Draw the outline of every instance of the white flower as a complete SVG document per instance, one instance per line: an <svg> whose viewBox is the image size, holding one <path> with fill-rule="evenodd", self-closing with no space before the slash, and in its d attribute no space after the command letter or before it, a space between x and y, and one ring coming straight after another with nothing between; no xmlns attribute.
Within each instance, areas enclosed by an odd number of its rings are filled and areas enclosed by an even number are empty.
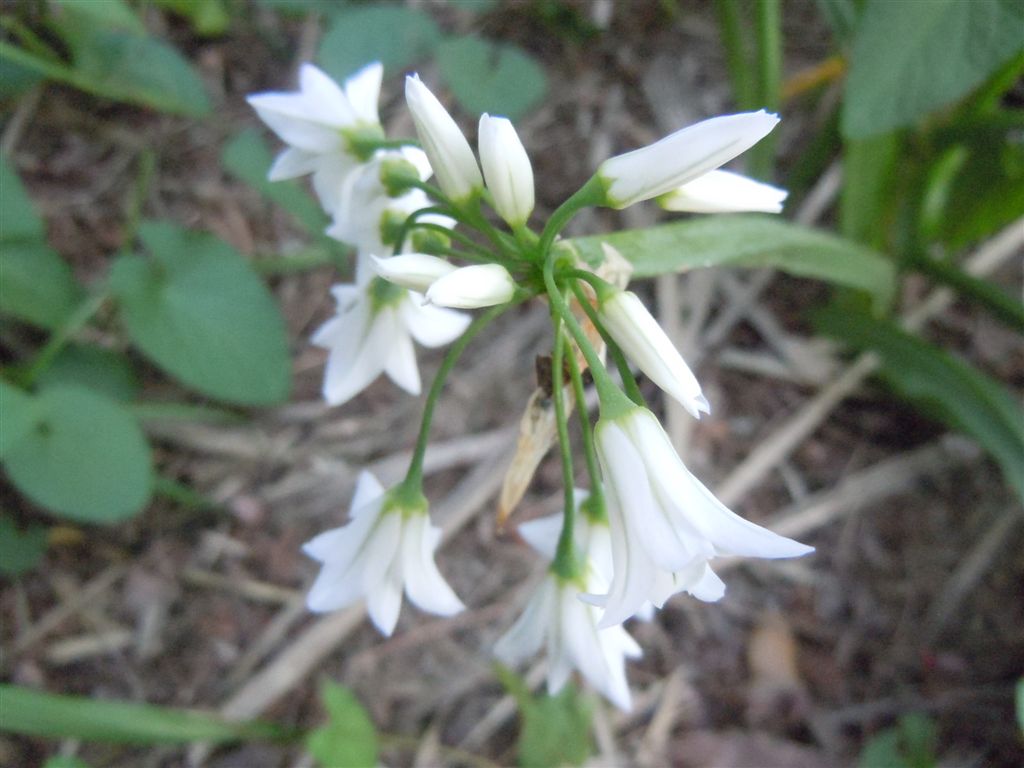
<svg viewBox="0 0 1024 768"><path fill-rule="evenodd" d="M453 201L464 202L483 188L483 182L477 162L470 145L454 120L438 100L422 82L416 74L407 77L405 95L418 134L442 189Z"/></svg>
<svg viewBox="0 0 1024 768"><path fill-rule="evenodd" d="M487 187L491 194L496 211L509 225L515 227L524 224L532 212L535 204L534 179L530 160L511 122L507 119L483 114L479 122L478 141L481 163Z"/></svg>
<svg viewBox="0 0 1024 768"><path fill-rule="evenodd" d="M481 264L458 268L433 282L425 294L427 302L440 306L460 308L479 308L506 303L513 297L516 287L513 278L503 266L496 264Z"/></svg>
<svg viewBox="0 0 1024 768"><path fill-rule="evenodd" d="M582 590L600 589L603 582L591 568L583 585L549 572L515 624L495 645L494 654L510 667L534 655L546 644L548 665L547 690L552 696L563 688L573 669L577 669L588 682L622 710L628 711L631 707L630 693L625 674L625 658L640 658L641 649L621 625L602 629L598 627L599 609L578 599Z"/></svg>
<svg viewBox="0 0 1024 768"><path fill-rule="evenodd" d="M377 108L383 69L380 63L370 64L349 78L341 89L329 76L308 62L299 69L300 90L296 92L272 92L250 95L247 100L261 118L289 147L279 154L269 172L270 181L292 178L312 173L314 187L326 211L332 212L337 206L337 191L345 177L361 160L351 147L351 137L363 132L382 135Z"/></svg>
<svg viewBox="0 0 1024 768"><path fill-rule="evenodd" d="M607 190L604 204L616 208L625 208L635 203L667 193L717 168L748 149L769 133L780 120L776 115L762 111L715 117L680 130L648 146L605 160L598 169L597 176Z"/></svg>
<svg viewBox="0 0 1024 768"><path fill-rule="evenodd" d="M614 575L608 591L600 627L616 625L633 615L648 599L660 607L671 594L683 589L702 599L718 599L725 587L707 565L715 556L732 555L772 558L796 557L812 552L813 548L781 536L741 518L729 510L685 468L657 419L646 408L634 407L611 418L600 418L595 428L595 442L604 477L611 534Z"/></svg>
<svg viewBox="0 0 1024 768"><path fill-rule="evenodd" d="M427 254L411 253L383 259L370 255L375 272L384 279L390 282L421 293L425 292L436 280L456 270L455 266L440 257Z"/></svg>
<svg viewBox="0 0 1024 768"><path fill-rule="evenodd" d="M694 418L700 418L700 412L710 413L710 407L695 376L665 332L639 299L634 293L613 288L601 297L597 313L603 326L626 355L653 381L681 404Z"/></svg>
<svg viewBox="0 0 1024 768"><path fill-rule="evenodd" d="M316 613L341 609L365 597L368 612L374 624L387 637L393 632L399 613L403 589L410 600L422 610L444 616L452 615L465 608L438 571L433 557L442 532L430 523L425 501L412 507L404 504L383 489L372 473L365 471L360 475L350 509L350 523L322 533L303 545L304 553L324 564L307 597L308 608Z"/></svg>
<svg viewBox="0 0 1024 768"><path fill-rule="evenodd" d="M311 341L329 351L323 387L323 397L330 405L339 405L349 400L384 372L400 387L415 396L421 392L421 384L412 339L431 348L449 343L462 334L471 319L467 315L438 307L422 306L418 295L379 279L374 279L363 285L336 285L331 289L338 306L338 314L318 329Z"/></svg>
<svg viewBox="0 0 1024 768"><path fill-rule="evenodd" d="M780 213L788 193L784 190L729 171L715 170L702 175L657 198L658 204L666 210L699 213L760 212L771 213Z"/></svg>

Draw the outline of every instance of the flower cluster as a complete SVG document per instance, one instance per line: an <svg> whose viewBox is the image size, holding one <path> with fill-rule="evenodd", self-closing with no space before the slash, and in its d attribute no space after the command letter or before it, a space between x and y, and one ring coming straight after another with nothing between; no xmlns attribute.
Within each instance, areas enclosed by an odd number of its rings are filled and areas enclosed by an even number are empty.
<svg viewBox="0 0 1024 768"><path fill-rule="evenodd" d="M427 396L419 436L405 480L385 491L369 473L361 475L346 525L315 537L304 550L324 565L307 599L312 611L332 611L364 599L372 621L386 635L395 628L403 592L422 610L448 616L464 607L433 563L441 532L430 523L422 487L423 461L434 407L445 377L469 341L499 313L537 295L548 300L554 333L550 389L565 482L564 513L520 525L520 534L548 563L547 574L520 618L494 649L499 657L512 665L546 647L549 691L559 691L574 669L621 709L631 705L624 661L642 653L622 624L634 616L648 618L681 591L711 603L724 597L725 585L711 568L713 559L727 555L786 559L812 550L735 515L686 469L630 373L629 362L696 418L711 410L699 382L637 295L604 281L556 239L570 219L587 206L622 208L650 198L667 210L707 213L743 211L780 212L786 192L719 168L772 131L779 118L763 111L718 117L687 127L653 144L603 161L592 178L553 213L539 232L529 227L535 204L533 168L511 121L484 114L479 121L477 154L441 102L415 74L406 78L405 93L419 142L386 140L376 111L383 70L374 63L339 86L310 64L301 68L299 92L259 94L249 100L262 119L289 145L273 163L271 180L312 174L312 184L333 222L326 233L355 247L355 283L333 287L339 313L316 332L312 342L329 349L323 395L332 405L346 402L383 372L410 394L421 390L412 339L428 347L453 343ZM584 403L584 368L589 369L601 406L596 425L582 408L578 414L590 492L575 488L564 375L578 403ZM621 388L605 367L596 339L608 348L620 367ZM489 308L474 319L455 309Z"/></svg>

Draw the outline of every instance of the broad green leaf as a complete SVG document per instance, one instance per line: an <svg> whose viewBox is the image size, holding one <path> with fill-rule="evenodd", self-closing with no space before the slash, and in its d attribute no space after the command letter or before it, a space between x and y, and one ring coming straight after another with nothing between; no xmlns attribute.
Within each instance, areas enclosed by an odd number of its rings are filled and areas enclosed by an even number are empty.
<svg viewBox="0 0 1024 768"><path fill-rule="evenodd" d="M15 99L40 83L45 79L42 74L33 69L0 57L0 99Z"/></svg>
<svg viewBox="0 0 1024 768"><path fill-rule="evenodd" d="M145 26L125 0L104 0L97 2L90 0L57 0L54 4L58 11L52 19L55 27L66 40L77 42L79 35L87 35L95 31L110 30L124 31L143 37L146 33Z"/></svg>
<svg viewBox="0 0 1024 768"><path fill-rule="evenodd" d="M338 12L350 5L350 0L257 0L259 4L287 15L302 16L312 13L333 13Z"/></svg>
<svg viewBox="0 0 1024 768"><path fill-rule="evenodd" d="M38 215L18 175L5 158L0 157L0 242L15 240L42 240L45 236L45 230L42 219Z"/></svg>
<svg viewBox="0 0 1024 768"><path fill-rule="evenodd" d="M36 503L64 517L94 523L113 523L138 513L150 498L152 473L149 447L135 419L118 404L91 390L73 386L56 386L41 391L35 398L35 419L31 430L4 453L4 467L8 476L17 488Z"/></svg>
<svg viewBox="0 0 1024 768"><path fill-rule="evenodd" d="M27 241L0 241L0 312L46 328L54 328L60 325L81 301L82 292L72 274L71 269L57 253L42 241Z"/></svg>
<svg viewBox="0 0 1024 768"><path fill-rule="evenodd" d="M1024 499L1024 412L1014 397L1000 384L951 354L905 332L893 325L847 309L830 308L817 314L817 323L822 331L843 341L858 350L873 350L881 356L882 364L879 374L898 394L916 403L954 428L969 434L993 456L1011 485Z"/></svg>
<svg viewBox="0 0 1024 768"><path fill-rule="evenodd" d="M186 231L168 223L142 223L138 233L153 257L122 256L114 263L110 278L111 288L118 300L127 332L144 354L181 382L209 396L232 402L251 405L281 402L288 396L291 372L284 322L271 295L247 263L232 247L208 235Z"/></svg>
<svg viewBox="0 0 1024 768"><path fill-rule="evenodd" d="M607 243L619 251L634 267L633 277L640 278L710 266L772 267L800 277L816 278L867 292L878 311L884 310L891 301L896 282L895 270L889 260L869 249L838 237L790 223L782 219L751 215L724 215L689 219L648 228L566 240L564 247L572 248L587 262L597 264L603 260L602 243Z"/></svg>
<svg viewBox="0 0 1024 768"><path fill-rule="evenodd" d="M37 406L35 398L28 393L0 379L0 460L26 436L30 433L37 420Z"/></svg>
<svg viewBox="0 0 1024 768"><path fill-rule="evenodd" d="M519 765L525 768L546 768L550 766L581 765L592 755L591 727L592 706L580 696L574 687L568 686L555 696L532 696L522 679L500 665L496 668L500 681L515 699L521 715L522 723L517 748Z"/></svg>
<svg viewBox="0 0 1024 768"><path fill-rule="evenodd" d="M831 28L835 36L841 43L845 43L849 40L856 25L858 13L857 0L816 0L820 12Z"/></svg>
<svg viewBox="0 0 1024 768"><path fill-rule="evenodd" d="M842 126L844 134L851 138L861 138L887 132L902 126L910 125L929 112L952 103L964 96L1024 48L1024 5L1017 0L930 0L926 2L892 2L888 0L867 0L856 31L847 82Z"/></svg>
<svg viewBox="0 0 1024 768"><path fill-rule="evenodd" d="M66 756L56 756L48 759L42 768L90 768L90 766L79 758Z"/></svg>
<svg viewBox="0 0 1024 768"><path fill-rule="evenodd" d="M221 158L224 168L294 216L311 234L322 235L328 223L328 219L314 199L295 181L284 181L270 182L266 176L272 162L272 156L258 129L250 128L245 130L225 146Z"/></svg>
<svg viewBox="0 0 1024 768"><path fill-rule="evenodd" d="M923 714L911 713L902 717L897 726L883 730L872 738L863 749L858 764L859 768L933 768L936 764L935 748L936 744L936 730L934 722Z"/></svg>
<svg viewBox="0 0 1024 768"><path fill-rule="evenodd" d="M439 42L441 33L433 19L425 12L400 5L381 2L345 8L332 16L330 26L321 43L317 57L318 64L328 73L340 82L367 64L379 60L388 71L402 69L430 53Z"/></svg>
<svg viewBox="0 0 1024 768"><path fill-rule="evenodd" d="M214 714L192 710L167 708L140 703L53 694L13 685L0 685L0 698L3 702L3 716L0 720L0 730L27 735L52 738L74 738L92 741L135 744L171 744L203 741L219 743L250 739L277 739L284 735L282 728L258 721L228 722Z"/></svg>
<svg viewBox="0 0 1024 768"><path fill-rule="evenodd" d="M321 694L330 719L327 724L312 731L307 738L307 750L326 768L361 768L378 765L378 749L376 732L368 714L353 694L347 688L328 681L323 686Z"/></svg>
<svg viewBox="0 0 1024 768"><path fill-rule="evenodd" d="M895 133L888 133L865 140L845 141L843 151L843 183L840 202L840 231L846 237L874 248L884 247L887 240L886 235L893 222L894 172L903 140Z"/></svg>
<svg viewBox="0 0 1024 768"><path fill-rule="evenodd" d="M546 77L541 66L525 52L513 46L492 43L476 37L447 38L438 48L438 62L443 79L455 97L466 111L473 114L486 112L516 119L527 113L541 101L547 89Z"/></svg>
<svg viewBox="0 0 1024 768"><path fill-rule="evenodd" d="M42 388L62 384L78 384L103 394L115 401L126 402L134 399L139 389L138 380L129 362L124 356L113 351L94 346L72 344L63 348L48 366L36 378L35 383Z"/></svg>
<svg viewBox="0 0 1024 768"><path fill-rule="evenodd" d="M9 576L17 576L34 568L45 553L47 541L47 532L45 526L33 525L21 531L9 517L0 516L0 573Z"/></svg>
<svg viewBox="0 0 1024 768"><path fill-rule="evenodd" d="M222 34L227 30L230 22L230 16L222 0L157 0L158 5L188 19L195 31L201 36L214 36Z"/></svg>

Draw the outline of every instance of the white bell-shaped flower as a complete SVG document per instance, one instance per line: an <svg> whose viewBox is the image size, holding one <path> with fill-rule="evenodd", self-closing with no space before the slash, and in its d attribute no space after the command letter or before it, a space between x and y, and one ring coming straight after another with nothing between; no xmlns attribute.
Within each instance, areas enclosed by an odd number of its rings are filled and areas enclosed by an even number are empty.
<svg viewBox="0 0 1024 768"><path fill-rule="evenodd" d="M332 288L339 312L319 328L311 339L313 343L328 350L322 396L331 405L339 405L348 401L385 372L400 388L414 395L421 393L421 383L412 339L427 347L436 347L449 343L461 335L471 321L467 315L447 309L422 305L422 296L379 279L373 279L362 285L337 285Z"/></svg>
<svg viewBox="0 0 1024 768"><path fill-rule="evenodd" d="M384 489L369 471L360 474L350 509L350 520L346 525L322 533L305 544L302 550L323 566L306 599L311 611L324 612L338 610L365 598L368 613L378 630L388 637L392 634L398 618L403 590L414 604L424 611L444 616L454 615L465 607L441 575L434 561L434 554L441 537L441 530L430 523L425 501L411 507Z"/></svg>
<svg viewBox="0 0 1024 768"><path fill-rule="evenodd" d="M406 78L405 95L419 138L434 170L440 187L448 197L457 202L465 201L480 191L483 186L480 170L470 145L454 120L440 102L414 73Z"/></svg>
<svg viewBox="0 0 1024 768"><path fill-rule="evenodd" d="M496 212L511 226L516 227L525 224L533 210L535 202L534 179L531 162L512 123L507 119L483 114L479 122L478 143L482 168L488 190L491 194Z"/></svg>
<svg viewBox="0 0 1024 768"><path fill-rule="evenodd" d="M337 191L344 179L362 160L351 146L351 137L366 132L383 135L377 109L383 70L381 63L370 64L353 75L340 88L329 76L312 64L306 63L299 70L299 90L295 92L270 92L251 95L246 99L264 122L289 146L278 155L269 172L269 180L275 181L313 174L314 188L325 210L331 214L337 207Z"/></svg>
<svg viewBox="0 0 1024 768"><path fill-rule="evenodd" d="M681 212L704 213L760 212L769 213L781 213L788 191L729 171L715 170L702 175L657 198L658 205L667 210Z"/></svg>
<svg viewBox="0 0 1024 768"><path fill-rule="evenodd" d="M458 268L432 283L425 293L426 302L440 306L468 309L492 306L505 303L511 300L516 288L514 280L505 267L497 264L481 264Z"/></svg>
<svg viewBox="0 0 1024 768"><path fill-rule="evenodd" d="M605 188L605 205L621 209L638 202L663 195L719 167L748 149L769 133L780 120L776 115L762 111L715 117L677 131L651 145L605 160L598 169L596 176Z"/></svg>
<svg viewBox="0 0 1024 768"><path fill-rule="evenodd" d="M603 327L628 357L647 376L682 405L694 418L699 418L701 412L710 413L710 407L695 376L663 329L633 292L612 288L599 299L598 315Z"/></svg>
<svg viewBox="0 0 1024 768"><path fill-rule="evenodd" d="M687 470L655 416L645 408L633 407L611 418L601 418L595 428L595 441L605 483L611 536L614 574L604 601L605 609L600 626L613 626L633 616L648 600L660 607L670 595L683 589L706 601L719 599L725 587L707 565L713 557L729 555L769 558L797 557L809 553L813 548L776 534L735 515Z"/></svg>
<svg viewBox="0 0 1024 768"><path fill-rule="evenodd" d="M382 278L397 285L422 293L426 292L435 281L455 271L457 267L444 259L429 254L410 253L388 258L380 258L370 255L374 271Z"/></svg>

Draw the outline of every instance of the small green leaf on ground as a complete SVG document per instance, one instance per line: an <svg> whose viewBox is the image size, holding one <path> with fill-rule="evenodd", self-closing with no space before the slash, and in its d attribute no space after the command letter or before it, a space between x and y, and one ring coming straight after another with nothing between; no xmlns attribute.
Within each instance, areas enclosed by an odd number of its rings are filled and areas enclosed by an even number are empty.
<svg viewBox="0 0 1024 768"><path fill-rule="evenodd" d="M129 362L124 356L113 351L94 346L72 344L63 348L48 366L40 373L34 382L41 388L63 384L78 384L103 394L116 401L126 402L135 398L139 389L138 380Z"/></svg>
<svg viewBox="0 0 1024 768"><path fill-rule="evenodd" d="M882 311L891 303L896 282L896 273L890 261L871 249L841 238L774 218L752 215L724 215L685 220L640 230L623 230L610 234L568 239L565 247L573 248L588 263L597 264L603 260L602 243L608 243L633 264L635 279L711 266L772 267L799 277L815 278L867 292L872 298L876 310Z"/></svg>
<svg viewBox="0 0 1024 768"><path fill-rule="evenodd" d="M291 371L284 321L270 293L243 258L228 245L208 235L187 231L168 223L147 222L139 226L140 237L153 257L121 256L114 264L109 282L121 308L123 321L133 341L147 357L185 384L212 397L245 405L263 405L283 401L289 393Z"/></svg>
<svg viewBox="0 0 1024 768"><path fill-rule="evenodd" d="M37 407L36 399L31 395L0 378L0 460L27 435L30 433L37 419Z"/></svg>
<svg viewBox="0 0 1024 768"><path fill-rule="evenodd" d="M48 759L42 768L90 768L90 766L79 758L66 756L56 756Z"/></svg>
<svg viewBox="0 0 1024 768"><path fill-rule="evenodd" d="M361 768L378 765L378 748L376 731L366 711L352 693L346 688L329 681L322 686L322 697L329 716L327 724L311 732L307 740L307 750L326 768Z"/></svg>
<svg viewBox="0 0 1024 768"><path fill-rule="evenodd" d="M153 480L149 447L135 419L117 403L98 393L78 386L55 386L41 391L34 399L34 419L31 429L4 452L3 462L8 476L17 488L36 503L67 518L96 523L112 523L137 514L149 499Z"/></svg>
<svg viewBox="0 0 1024 768"><path fill-rule="evenodd" d="M21 531L9 517L0 516L0 573L9 576L17 576L35 567L45 553L47 541L47 532L44 526L32 525Z"/></svg>
<svg viewBox="0 0 1024 768"><path fill-rule="evenodd" d="M468 112L474 114L486 112L515 119L523 116L540 103L548 89L544 69L525 52L513 46L488 42L480 38L469 36L447 39L438 48L438 61L441 74L446 84L460 104Z"/></svg>
<svg viewBox="0 0 1024 768"><path fill-rule="evenodd" d="M52 329L62 324L80 301L82 292L74 278L71 269L59 254L42 241L26 241L1 242L0 248L0 312L39 326Z"/></svg>
<svg viewBox="0 0 1024 768"><path fill-rule="evenodd" d="M15 240L40 240L45 237L45 230L42 222L17 173L5 158L0 157L0 242Z"/></svg>
<svg viewBox="0 0 1024 768"><path fill-rule="evenodd" d="M332 16L330 26L321 43L316 61L322 69L340 82L368 63L379 61L390 71L402 69L429 54L439 42L441 34L436 22L425 12L397 4L380 2L346 7Z"/></svg>

